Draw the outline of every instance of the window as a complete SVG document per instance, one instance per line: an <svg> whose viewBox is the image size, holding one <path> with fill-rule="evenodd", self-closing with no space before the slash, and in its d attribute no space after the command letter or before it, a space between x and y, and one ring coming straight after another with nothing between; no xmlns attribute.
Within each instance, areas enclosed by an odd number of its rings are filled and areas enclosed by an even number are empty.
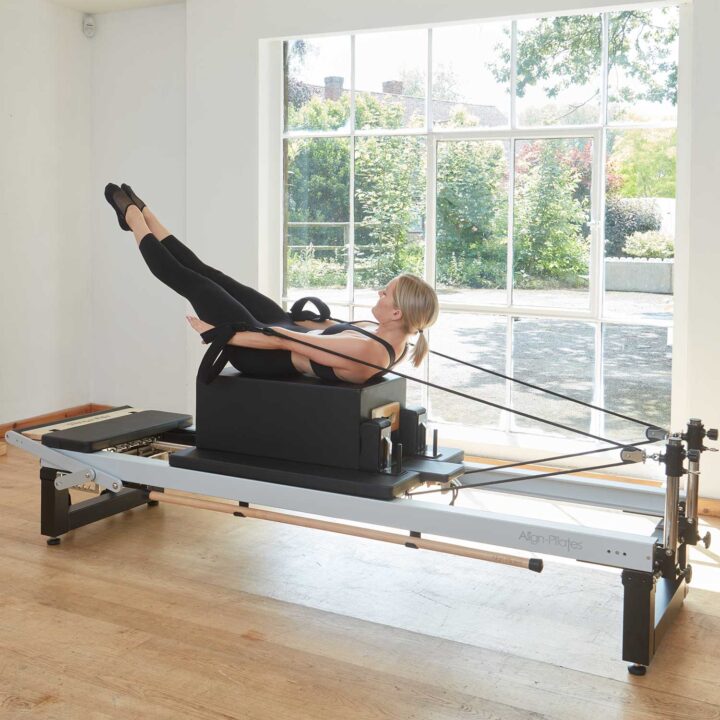
<svg viewBox="0 0 720 720"><path fill-rule="evenodd" d="M368 318L379 287L401 271L419 273L437 288L442 308L440 320L429 334L431 345L481 365L662 426L669 425L676 147L678 8L668 7L294 40L284 42L284 302L309 294L324 297L338 318ZM423 368L402 370L500 404L623 441L638 440L637 427L430 355ZM518 432L562 434L560 430L409 383L410 401L427 406L432 420Z"/></svg>

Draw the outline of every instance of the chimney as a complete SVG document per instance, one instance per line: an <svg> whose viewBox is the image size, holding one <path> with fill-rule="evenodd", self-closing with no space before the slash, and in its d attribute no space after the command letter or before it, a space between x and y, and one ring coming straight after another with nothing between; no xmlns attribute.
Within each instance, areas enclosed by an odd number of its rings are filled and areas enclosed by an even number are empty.
<svg viewBox="0 0 720 720"><path fill-rule="evenodd" d="M386 94L390 94L403 95L403 82L399 80L390 80L382 82L382 92Z"/></svg>
<svg viewBox="0 0 720 720"><path fill-rule="evenodd" d="M325 86L324 98L330 100L339 100L342 94L344 78L340 76L329 76L324 78Z"/></svg>

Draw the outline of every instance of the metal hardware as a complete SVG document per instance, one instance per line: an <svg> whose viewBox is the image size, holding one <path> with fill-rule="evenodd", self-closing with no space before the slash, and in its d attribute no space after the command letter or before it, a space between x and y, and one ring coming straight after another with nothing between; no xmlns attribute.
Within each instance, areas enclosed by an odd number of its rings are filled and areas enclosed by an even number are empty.
<svg viewBox="0 0 720 720"><path fill-rule="evenodd" d="M647 460L647 455L645 451L635 447L629 446L622 449L621 454L621 461L629 463L643 463Z"/></svg>
<svg viewBox="0 0 720 720"><path fill-rule="evenodd" d="M656 427L648 427L646 430L646 436L648 440L655 441L663 441L667 439L669 434L666 430Z"/></svg>
<svg viewBox="0 0 720 720"><path fill-rule="evenodd" d="M57 489L66 489L89 482L93 482L114 493L119 492L123 487L122 481L107 472L90 467L85 463L68 456L62 452L48 447L39 442L28 438L16 431L8 431L5 436L6 441L11 445L37 456L49 466L68 473L55 481L60 482L60 486L55 485Z"/></svg>

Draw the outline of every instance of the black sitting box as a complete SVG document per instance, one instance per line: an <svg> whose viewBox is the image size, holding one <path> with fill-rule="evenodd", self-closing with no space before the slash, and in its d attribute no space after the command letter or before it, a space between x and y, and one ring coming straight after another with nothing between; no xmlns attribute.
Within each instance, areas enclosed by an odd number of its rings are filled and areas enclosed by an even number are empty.
<svg viewBox="0 0 720 720"><path fill-rule="evenodd" d="M206 384L197 380L196 443L198 449L223 451L352 469L361 469L360 425L371 419L371 409L393 402L405 404L406 380L396 376L386 376L362 385L331 383L308 377L282 379L249 377L227 367L212 383Z"/></svg>

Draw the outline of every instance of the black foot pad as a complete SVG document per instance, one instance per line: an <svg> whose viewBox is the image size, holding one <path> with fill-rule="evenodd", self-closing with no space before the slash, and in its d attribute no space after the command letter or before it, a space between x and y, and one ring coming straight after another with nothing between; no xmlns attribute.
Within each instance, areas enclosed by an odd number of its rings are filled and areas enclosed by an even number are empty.
<svg viewBox="0 0 720 720"><path fill-rule="evenodd" d="M47 540L47 545L51 546L55 546L60 544L62 539L58 538L51 538Z"/></svg>
<svg viewBox="0 0 720 720"><path fill-rule="evenodd" d="M647 671L647 667L642 665L633 664L633 665L628 666L628 672L635 676L644 676Z"/></svg>

